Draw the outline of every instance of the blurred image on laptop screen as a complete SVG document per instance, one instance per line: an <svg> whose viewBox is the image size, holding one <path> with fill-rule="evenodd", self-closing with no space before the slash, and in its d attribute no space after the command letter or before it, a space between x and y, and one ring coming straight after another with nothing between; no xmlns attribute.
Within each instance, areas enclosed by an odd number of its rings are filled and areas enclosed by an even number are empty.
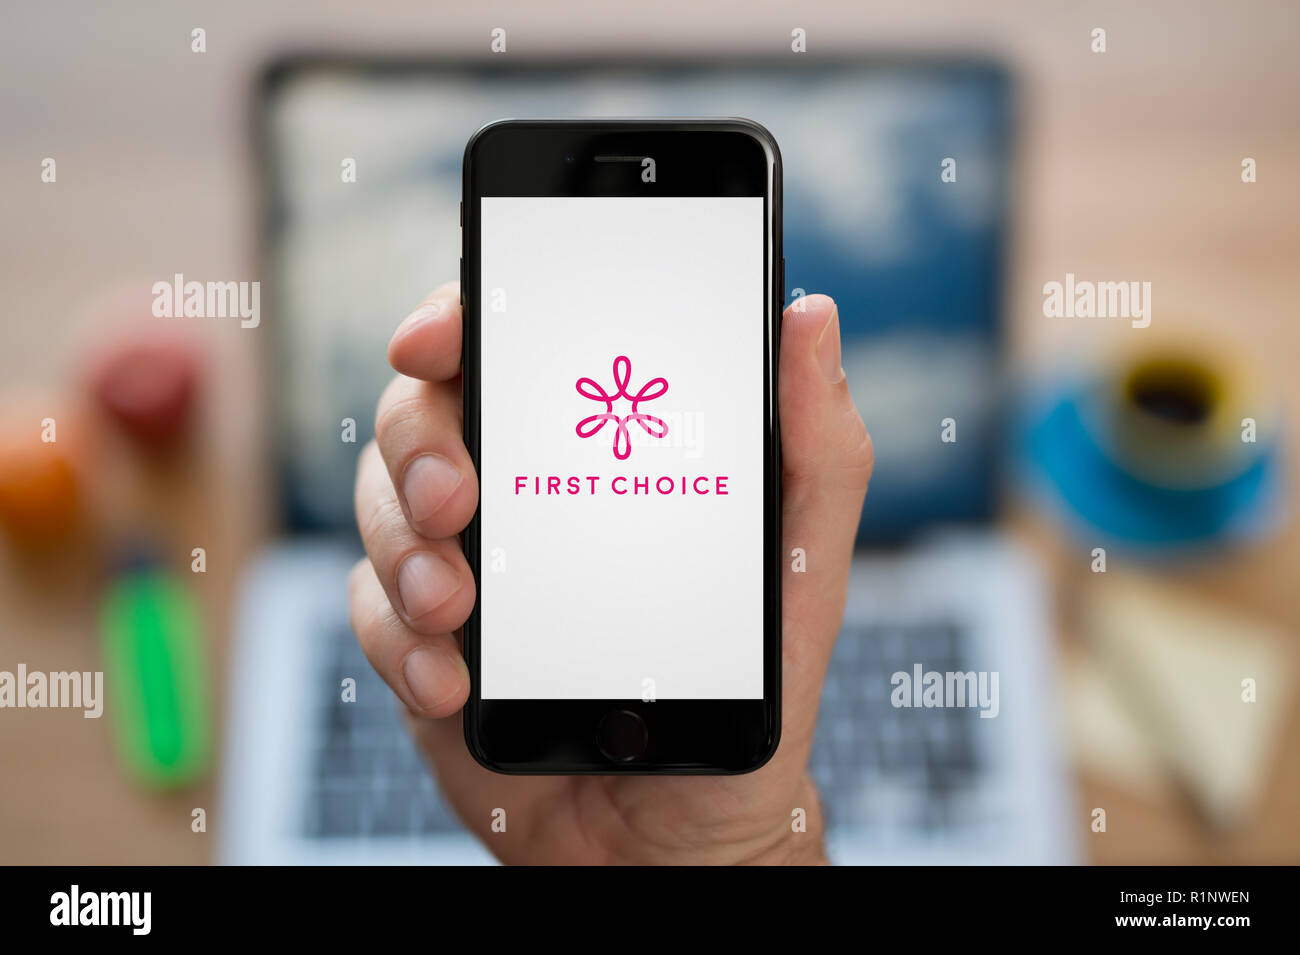
<svg viewBox="0 0 1300 955"><path fill-rule="evenodd" d="M348 528L356 446L339 441L340 421L355 419L359 444L368 439L376 399L389 374L384 346L395 325L433 286L458 275L460 172L464 144L478 126L497 117L741 115L769 127L784 154L786 298L797 289L834 294L845 333L844 363L857 403L876 442L877 466L860 534L862 541L897 539L935 522L971 522L990 518L993 505L998 297L1011 118L1006 76L986 63L924 63L779 69L741 63L724 71L658 66L574 70L520 67L471 69L333 64L285 65L269 82L264 119L271 289L278 362L278 451L290 527ZM960 421L961 441L945 446L935 437L948 416ZM355 159L355 182L343 183L343 160Z"/></svg>

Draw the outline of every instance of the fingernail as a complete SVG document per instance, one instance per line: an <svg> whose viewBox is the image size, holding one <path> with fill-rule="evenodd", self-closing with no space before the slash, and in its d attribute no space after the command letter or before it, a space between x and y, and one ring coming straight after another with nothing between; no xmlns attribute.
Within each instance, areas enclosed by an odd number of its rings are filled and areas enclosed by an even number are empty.
<svg viewBox="0 0 1300 955"><path fill-rule="evenodd" d="M444 649L438 647L420 646L410 652L403 663L403 675L411 696L418 706L426 710L434 709L456 694L459 688L459 668Z"/></svg>
<svg viewBox="0 0 1300 955"><path fill-rule="evenodd" d="M834 306L825 326L822 330L816 346L817 358L826 380L833 384L842 381L845 376L841 361L841 346L838 316L838 307Z"/></svg>
<svg viewBox="0 0 1300 955"><path fill-rule="evenodd" d="M422 324L437 317L443 310L443 302L435 300L420 306L403 320L394 333L394 338L407 333Z"/></svg>
<svg viewBox="0 0 1300 955"><path fill-rule="evenodd" d="M446 458L438 454L426 453L415 458L408 464L403 477L403 493L411 520L419 523L433 515L458 487L463 479L461 472Z"/></svg>
<svg viewBox="0 0 1300 955"><path fill-rule="evenodd" d="M461 587L460 577L452 566L437 555L427 551L419 551L406 558L401 564L397 573L397 587L406 617L410 620L416 620L440 606Z"/></svg>

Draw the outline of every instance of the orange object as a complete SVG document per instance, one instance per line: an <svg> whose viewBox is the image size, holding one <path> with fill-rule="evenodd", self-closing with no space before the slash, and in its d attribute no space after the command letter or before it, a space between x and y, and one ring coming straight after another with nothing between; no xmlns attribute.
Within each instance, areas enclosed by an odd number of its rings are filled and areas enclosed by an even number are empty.
<svg viewBox="0 0 1300 955"><path fill-rule="evenodd" d="M21 443L8 436L0 447L0 521L16 542L23 546L36 547L53 544L66 538L77 522L79 512L76 475L68 459L55 443L42 443L38 432L33 428L29 439Z"/></svg>

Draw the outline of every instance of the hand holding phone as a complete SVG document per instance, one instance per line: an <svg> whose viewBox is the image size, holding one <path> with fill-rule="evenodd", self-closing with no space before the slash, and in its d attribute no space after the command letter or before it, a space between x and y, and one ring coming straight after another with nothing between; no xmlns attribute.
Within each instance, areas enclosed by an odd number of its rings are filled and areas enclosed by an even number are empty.
<svg viewBox="0 0 1300 955"><path fill-rule="evenodd" d="M826 296L813 295L786 309L781 319L779 397L782 431L780 583L783 610L781 743L770 763L747 775L688 777L626 775L613 779L590 776L510 778L478 766L466 746L460 711L470 697L470 675L454 632L468 620L476 598L475 578L455 536L468 528L478 505L480 477L462 437L461 358L464 325L457 286L437 289L401 326L390 344L389 360L400 373L380 401L376 441L364 449L357 474L357 517L369 558L357 565L350 582L353 623L363 650L411 713L412 729L437 770L440 782L467 825L505 862L669 862L820 861L822 825L815 791L805 771L824 671L839 627L854 533L871 467L871 447L840 369L838 315ZM638 376L634 365L627 375L612 366L606 390L654 391L652 374ZM578 440L609 439L608 454L615 454L617 430L610 421L606 431ZM683 476L693 485L699 475L678 475L669 494L680 494ZM688 495L716 485L705 482L686 490Z"/></svg>

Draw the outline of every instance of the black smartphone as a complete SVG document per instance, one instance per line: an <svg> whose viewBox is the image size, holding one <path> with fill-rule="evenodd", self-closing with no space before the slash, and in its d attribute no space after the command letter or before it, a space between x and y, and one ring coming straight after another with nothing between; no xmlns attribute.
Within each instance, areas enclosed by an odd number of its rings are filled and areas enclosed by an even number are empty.
<svg viewBox="0 0 1300 955"><path fill-rule="evenodd" d="M463 167L462 258L464 437L479 476L481 502L463 542L478 585L477 603L462 635L473 688L463 718L467 747L483 766L507 774L739 774L759 768L776 751L780 728L780 485L777 361L783 285L780 154L771 134L751 120L730 119L506 120L484 126L467 143Z"/></svg>

